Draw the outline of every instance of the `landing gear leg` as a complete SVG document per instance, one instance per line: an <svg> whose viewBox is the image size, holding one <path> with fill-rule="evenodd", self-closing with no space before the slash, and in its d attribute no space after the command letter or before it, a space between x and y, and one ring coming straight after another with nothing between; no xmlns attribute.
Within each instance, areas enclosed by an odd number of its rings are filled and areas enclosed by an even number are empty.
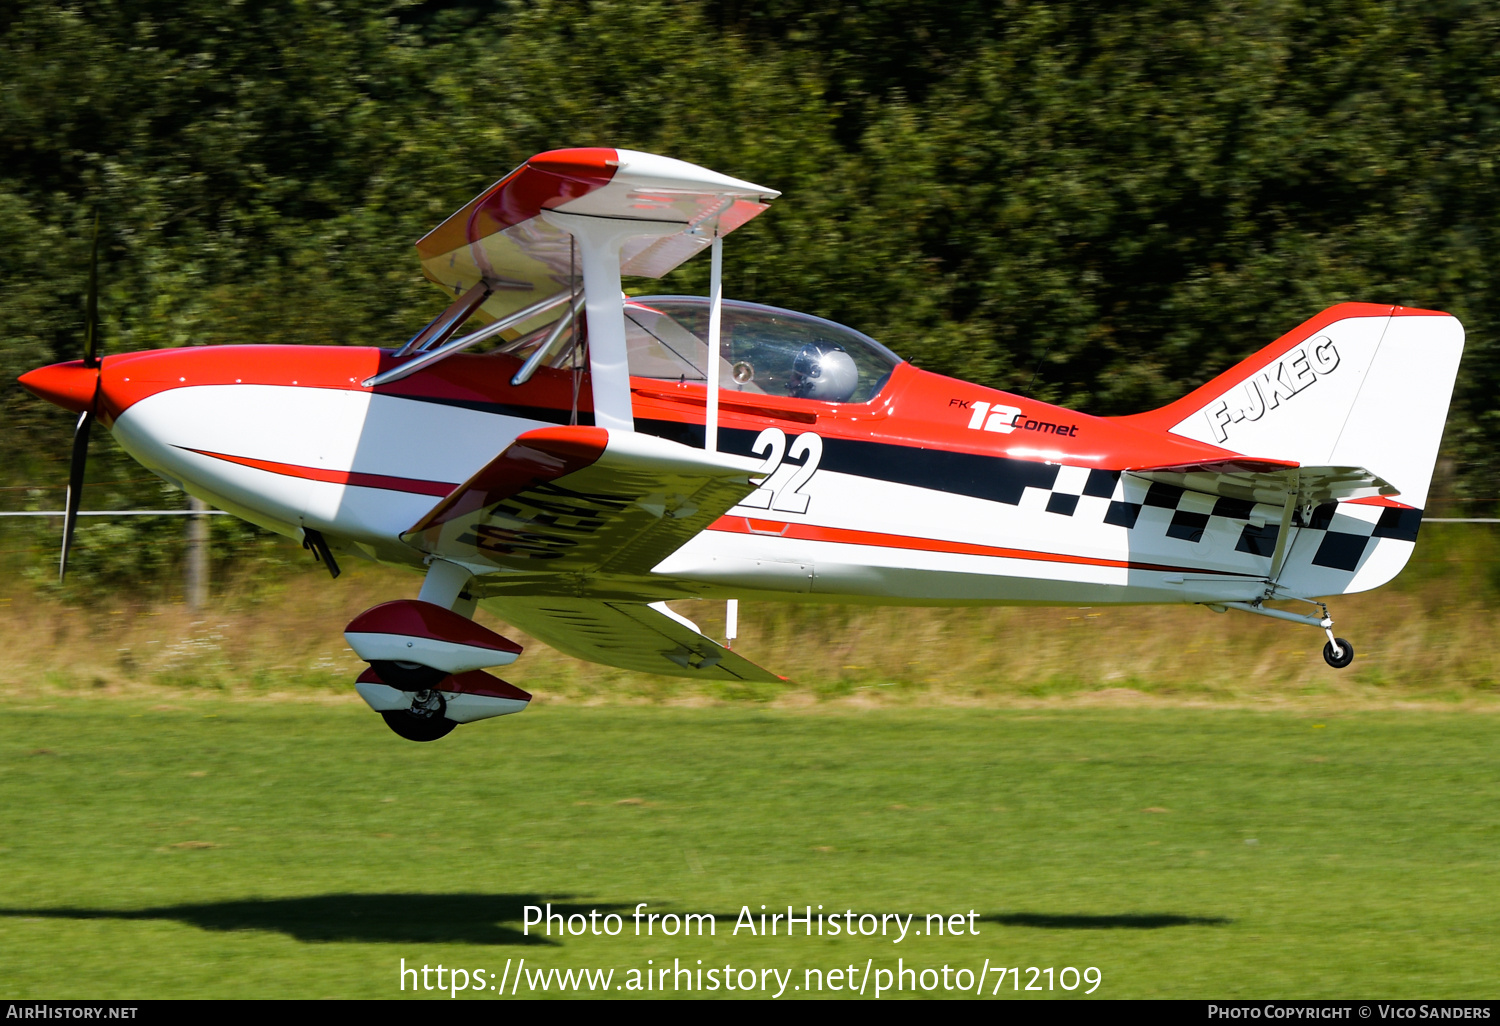
<svg viewBox="0 0 1500 1026"><path fill-rule="evenodd" d="M459 603L465 589L472 576L468 569L445 560L435 558L431 560L418 597L420 601L429 602L451 610Z"/></svg>
<svg viewBox="0 0 1500 1026"><path fill-rule="evenodd" d="M446 703L441 693L434 690L424 690L415 694L411 709L386 711L381 714L388 726L402 738L417 742L427 742L440 739L452 731L457 725L454 721L445 718Z"/></svg>

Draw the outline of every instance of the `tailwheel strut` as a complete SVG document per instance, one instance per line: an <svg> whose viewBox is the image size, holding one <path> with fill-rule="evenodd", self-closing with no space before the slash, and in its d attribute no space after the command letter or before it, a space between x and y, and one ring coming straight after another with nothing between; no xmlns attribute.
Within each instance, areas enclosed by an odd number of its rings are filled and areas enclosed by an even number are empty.
<svg viewBox="0 0 1500 1026"><path fill-rule="evenodd" d="M1347 639L1335 637L1332 629L1334 622L1329 613L1326 604L1320 601L1292 596L1282 596L1290 600L1301 601L1319 608L1321 616L1299 614L1263 606L1264 599L1251 602L1232 601L1219 603L1205 603L1211 609L1222 612L1232 608L1259 615L1314 627L1321 629L1328 639L1323 649L1323 657L1329 666L1338 669L1346 667L1352 663L1355 649Z"/></svg>

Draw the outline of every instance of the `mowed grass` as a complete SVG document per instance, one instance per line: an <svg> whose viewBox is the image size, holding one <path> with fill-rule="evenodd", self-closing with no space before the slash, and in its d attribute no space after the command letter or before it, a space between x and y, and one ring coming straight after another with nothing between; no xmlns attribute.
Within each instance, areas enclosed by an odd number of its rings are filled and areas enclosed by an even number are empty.
<svg viewBox="0 0 1500 1026"><path fill-rule="evenodd" d="M625 971L667 965L794 970L787 997L808 968L862 968L1021 966L1101 969L1100 997L1474 997L1495 995L1500 911L1495 716L1461 711L1331 713L1178 708L1007 710L546 707L464 728L436 745L409 745L356 705L216 699L57 698L12 707L0 727L0 991L8 998L398 997L398 963L502 971L508 962ZM762 906L884 913L979 913L978 936L839 938L731 935L737 912ZM522 906L547 901L571 911L625 912L620 937L524 937ZM717 913L716 937L634 937L628 913L641 901L652 911Z"/></svg>

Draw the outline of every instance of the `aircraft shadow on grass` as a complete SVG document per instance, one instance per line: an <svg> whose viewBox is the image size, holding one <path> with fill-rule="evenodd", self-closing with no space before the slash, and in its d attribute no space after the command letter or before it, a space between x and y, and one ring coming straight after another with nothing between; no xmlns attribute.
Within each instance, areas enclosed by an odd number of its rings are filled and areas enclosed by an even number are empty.
<svg viewBox="0 0 1500 1026"><path fill-rule="evenodd" d="M79 908L0 908L0 916L49 919L142 921L171 919L209 931L275 931L305 942L456 943L496 945L556 945L558 941L546 937L522 932L525 905L551 906L551 911L564 917L597 909L601 918L612 911L627 918L632 906L597 903L588 905L561 903L554 897L525 894L434 894L400 893L392 894L332 894L303 897L249 899L126 910Z"/></svg>
<svg viewBox="0 0 1500 1026"><path fill-rule="evenodd" d="M303 942L458 943L493 945L556 945L560 941L535 933L522 933L525 905L550 906L552 912L563 916L616 913L627 919L634 905L600 903L582 905L530 894L396 894L333 894L304 897L250 899L127 910L79 908L0 908L0 916L37 919L145 921L173 920L208 931L277 931ZM1233 922L1228 918L1151 913L1104 915L1017 912L981 915L978 920L999 925L1064 930L1097 929L1127 929L1144 930L1186 926L1222 926ZM735 915L716 915L718 922L734 922Z"/></svg>
<svg viewBox="0 0 1500 1026"><path fill-rule="evenodd" d="M980 915L978 920L999 925L1064 930L1117 929L1147 930L1186 926L1220 926L1232 924L1233 920L1228 918L1153 913L1102 915L1080 914L1056 914L1017 912Z"/></svg>

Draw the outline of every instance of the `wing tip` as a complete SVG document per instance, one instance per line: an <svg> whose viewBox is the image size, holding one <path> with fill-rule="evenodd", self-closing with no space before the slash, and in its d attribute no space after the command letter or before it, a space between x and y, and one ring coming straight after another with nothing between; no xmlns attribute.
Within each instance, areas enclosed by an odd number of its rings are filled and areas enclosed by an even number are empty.
<svg viewBox="0 0 1500 1026"><path fill-rule="evenodd" d="M602 185L612 179L621 162L618 151L612 147L577 147L551 150L536 154L526 161L527 166L561 177L572 179L591 185Z"/></svg>
<svg viewBox="0 0 1500 1026"><path fill-rule="evenodd" d="M609 443L609 429L592 426L560 425L539 428L524 432L517 436L515 442L560 458L571 460L587 460L590 465L603 454Z"/></svg>

